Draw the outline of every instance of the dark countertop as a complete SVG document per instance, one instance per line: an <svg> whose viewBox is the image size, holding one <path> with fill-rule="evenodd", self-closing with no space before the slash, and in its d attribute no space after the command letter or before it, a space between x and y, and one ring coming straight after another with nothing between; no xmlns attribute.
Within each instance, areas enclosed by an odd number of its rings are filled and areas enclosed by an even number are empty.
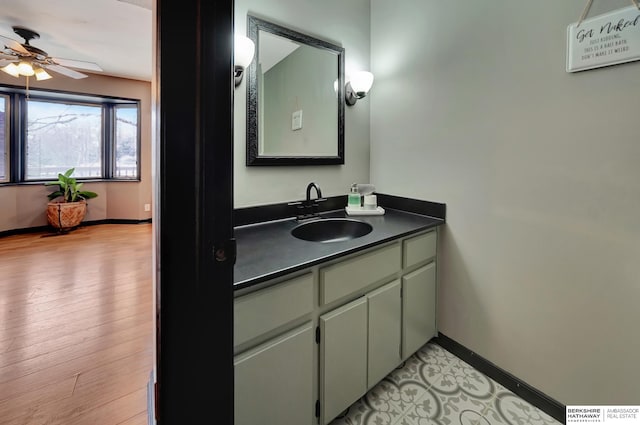
<svg viewBox="0 0 640 425"><path fill-rule="evenodd" d="M290 234L291 230L301 223L292 218L235 227L234 231L237 244L237 259L234 271L234 289L241 289L348 254L362 250L402 237L444 224L445 219L385 207L385 214L380 216L348 216L343 209L320 213L320 218L348 218L367 222L373 226L373 230L368 234L359 238L341 242L323 243L300 240Z"/></svg>

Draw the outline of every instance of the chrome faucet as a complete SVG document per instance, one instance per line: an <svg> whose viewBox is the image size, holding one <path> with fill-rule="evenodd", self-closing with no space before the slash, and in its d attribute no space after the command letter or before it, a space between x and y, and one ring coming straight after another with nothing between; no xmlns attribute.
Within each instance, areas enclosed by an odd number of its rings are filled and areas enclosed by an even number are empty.
<svg viewBox="0 0 640 425"><path fill-rule="evenodd" d="M321 190L314 182L310 182L312 183L309 183L306 189L306 201L307 205L311 205L311 188L315 188L316 192L316 196L319 201L322 197Z"/></svg>

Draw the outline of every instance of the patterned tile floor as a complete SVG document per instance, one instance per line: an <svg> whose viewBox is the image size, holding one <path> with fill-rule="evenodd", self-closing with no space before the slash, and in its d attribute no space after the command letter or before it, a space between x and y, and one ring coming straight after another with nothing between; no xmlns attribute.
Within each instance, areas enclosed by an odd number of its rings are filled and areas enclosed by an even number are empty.
<svg viewBox="0 0 640 425"><path fill-rule="evenodd" d="M468 364L431 341L423 347L356 402L345 412L329 425L528 425L560 424L556 420L517 396L501 385L476 370Z"/></svg>

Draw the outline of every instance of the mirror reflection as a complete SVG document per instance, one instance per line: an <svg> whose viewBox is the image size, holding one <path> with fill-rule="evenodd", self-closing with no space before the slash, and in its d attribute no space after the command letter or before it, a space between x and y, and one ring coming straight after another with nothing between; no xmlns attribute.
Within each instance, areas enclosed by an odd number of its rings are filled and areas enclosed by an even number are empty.
<svg viewBox="0 0 640 425"><path fill-rule="evenodd" d="M339 101L343 98L344 76L344 48L254 17L248 16L248 35L256 45L256 57L250 67L248 76L247 165L279 165L344 164L344 102Z"/></svg>

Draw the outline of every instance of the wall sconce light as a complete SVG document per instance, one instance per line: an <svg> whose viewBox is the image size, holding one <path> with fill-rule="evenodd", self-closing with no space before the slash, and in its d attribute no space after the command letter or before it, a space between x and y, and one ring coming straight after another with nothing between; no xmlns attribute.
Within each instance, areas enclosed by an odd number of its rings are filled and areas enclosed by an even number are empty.
<svg viewBox="0 0 640 425"><path fill-rule="evenodd" d="M245 70L251 63L253 59L255 51L255 45L253 41L247 37L242 35L236 34L234 38L234 82L236 87L241 83Z"/></svg>
<svg viewBox="0 0 640 425"><path fill-rule="evenodd" d="M347 105L352 106L357 102L357 100L365 97L373 84L374 77L372 73L365 71L361 71L354 73L346 84L345 91L345 100Z"/></svg>

